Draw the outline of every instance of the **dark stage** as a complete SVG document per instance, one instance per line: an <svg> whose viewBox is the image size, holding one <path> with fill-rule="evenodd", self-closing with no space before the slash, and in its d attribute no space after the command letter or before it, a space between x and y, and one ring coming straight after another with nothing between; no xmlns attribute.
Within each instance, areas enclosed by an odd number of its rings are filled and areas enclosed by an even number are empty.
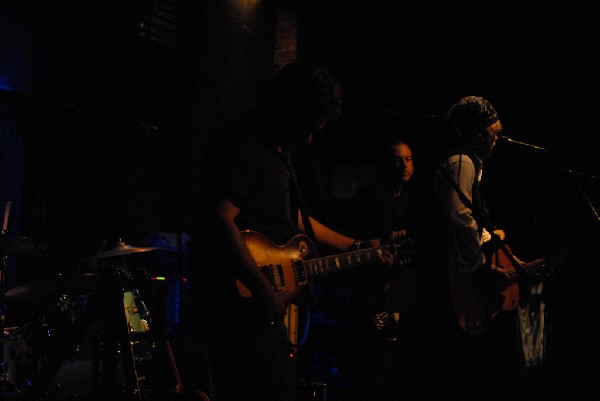
<svg viewBox="0 0 600 401"><path fill-rule="evenodd" d="M600 169L597 155L600 144L600 63L595 55L600 34L600 4L548 2L443 2L240 0L49 1L45 0L0 0L0 205L5 212L6 244L2 293L6 320L2 396L8 400L130 399L131 389L141 384L142 399L203 398L193 388L209 393L202 351L185 321L188 283L187 244L199 158L223 128L249 110L276 68L291 60L315 60L329 67L343 85L343 117L327 125L300 160L308 166L301 178L312 215L342 232L350 219L350 199L372 174L382 121L391 112L419 133L415 148L415 184L427 185L425 149L439 128L441 115L458 99L472 94L490 99L501 117L506 137L547 149L541 152L507 142L499 143L486 167L483 189L493 221L507 232L507 240L515 254L527 261L545 257L555 263L554 275L546 288L546 354L542 365L529 369L520 364L514 313L501 316L517 363L506 367L511 382L498 399L597 399L600 395L600 355L597 289L600 285ZM286 377L290 400L350 400L355 377L356 342L344 341L354 312L344 300L343 284L332 280L314 289L324 295L317 307L298 311L299 346L290 348L290 365ZM404 324L402 319L387 332L371 339L387 358L379 359L384 389L395 399L444 399L436 390L452 368L443 357L445 343L430 333L429 316ZM119 310L122 291L139 311L133 333L124 332ZM144 328L142 302L152 317L150 331Z"/></svg>

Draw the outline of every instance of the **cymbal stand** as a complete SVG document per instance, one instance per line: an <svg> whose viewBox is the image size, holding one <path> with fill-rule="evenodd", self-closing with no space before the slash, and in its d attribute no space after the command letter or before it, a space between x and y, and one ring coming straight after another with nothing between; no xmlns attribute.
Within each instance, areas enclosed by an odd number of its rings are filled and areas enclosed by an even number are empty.
<svg viewBox="0 0 600 401"><path fill-rule="evenodd" d="M0 242L0 287L0 344L4 338L4 327L5 315L4 306L5 280L5 276L7 269L7 262L8 258L6 252L5 242L6 234L5 230L2 230ZM6 363L4 360L4 347L0 345L0 373L2 376L5 372L6 367Z"/></svg>
<svg viewBox="0 0 600 401"><path fill-rule="evenodd" d="M108 323L111 330L106 342L116 341L119 345L122 359L124 379L127 391L127 395L130 400L141 400L140 388L138 382L138 378L129 331L125 315L123 311L123 285L119 277L112 283L108 285L108 305L110 309L116 311L117 319L113 319Z"/></svg>
<svg viewBox="0 0 600 401"><path fill-rule="evenodd" d="M93 374L92 380L95 386L102 384L100 388L96 387L93 391L98 392L103 392L105 398L118 397L115 386L117 379L117 349L122 363L124 384L126 392L125 396L128 401L137 401L141 400L141 394L128 325L124 311L123 297L124 291L124 282L130 279L126 269L118 264L108 266L104 266L104 278L100 293L105 294L101 301L104 307L101 317L105 331L102 335L103 349L103 356L96 353L94 357ZM103 359L103 366L101 374L101 384L99 380L99 359Z"/></svg>
<svg viewBox="0 0 600 401"><path fill-rule="evenodd" d="M0 238L0 341L4 338L5 313L4 300L4 294L6 290L6 275L8 264L7 245L7 231L10 212L12 202L8 201L5 206L4 217ZM0 372L4 375L6 367L6 363L4 360L4 348L3 344L0 348Z"/></svg>

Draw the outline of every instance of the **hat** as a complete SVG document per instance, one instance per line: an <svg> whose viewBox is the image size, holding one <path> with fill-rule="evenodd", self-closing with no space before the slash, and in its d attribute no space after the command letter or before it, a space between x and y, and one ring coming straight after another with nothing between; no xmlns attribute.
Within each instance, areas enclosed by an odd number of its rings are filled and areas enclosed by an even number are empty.
<svg viewBox="0 0 600 401"><path fill-rule="evenodd" d="M498 114L494 108L485 98L476 96L469 96L461 99L450 108L447 113L448 118L454 122L463 129L474 130L485 129L499 120Z"/></svg>

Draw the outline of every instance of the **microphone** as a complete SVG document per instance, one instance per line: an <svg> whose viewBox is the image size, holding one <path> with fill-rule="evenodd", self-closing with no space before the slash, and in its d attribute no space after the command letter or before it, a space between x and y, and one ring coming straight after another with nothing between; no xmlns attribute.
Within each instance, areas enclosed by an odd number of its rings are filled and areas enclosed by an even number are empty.
<svg viewBox="0 0 600 401"><path fill-rule="evenodd" d="M550 153L547 149L531 144L525 143L520 141L514 140L508 137L504 136L499 136L498 139L499 141L506 142L524 147L537 151L540 151Z"/></svg>

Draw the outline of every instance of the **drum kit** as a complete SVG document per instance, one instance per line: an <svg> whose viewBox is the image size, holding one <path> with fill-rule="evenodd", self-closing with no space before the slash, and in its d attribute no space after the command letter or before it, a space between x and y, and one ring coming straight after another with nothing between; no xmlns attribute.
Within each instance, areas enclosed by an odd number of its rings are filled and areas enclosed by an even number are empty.
<svg viewBox="0 0 600 401"><path fill-rule="evenodd" d="M153 324L150 312L142 297L145 290L152 291L154 283L147 277L137 277L125 262L126 255L149 252L161 249L156 247L135 247L120 241L112 248L81 259L81 262L91 261L100 262L101 268L97 272L70 276L64 275L37 283L22 284L5 291L5 277L8 255L33 253L48 247L33 238L9 238L3 229L0 253L2 259L0 308L4 317L4 310L30 309L30 317L21 325L14 327L4 327L4 319L0 319L0 399L55 400L117 400L166 399L162 395L182 392L181 385L166 336L166 330Z"/></svg>

